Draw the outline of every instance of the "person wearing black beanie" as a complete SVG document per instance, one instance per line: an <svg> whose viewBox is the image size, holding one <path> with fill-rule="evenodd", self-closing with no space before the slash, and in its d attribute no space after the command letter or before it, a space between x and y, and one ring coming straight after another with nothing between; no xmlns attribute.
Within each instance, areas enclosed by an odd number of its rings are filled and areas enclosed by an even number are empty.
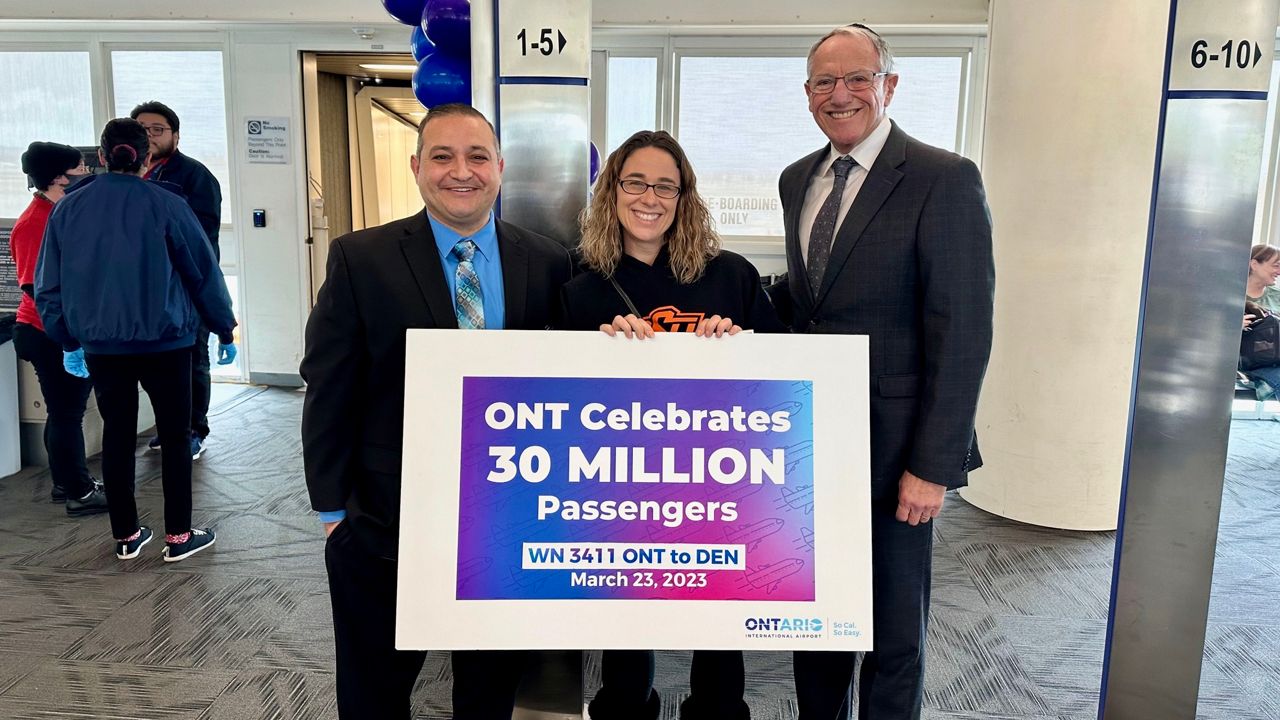
<svg viewBox="0 0 1280 720"><path fill-rule="evenodd" d="M87 175L81 151L73 147L52 142L32 142L21 158L21 166L35 192L32 201L16 222L12 231L10 248L23 294L18 310L14 334L15 349L19 357L33 364L47 410L47 417L43 437L52 479L51 499L55 503L64 503L67 514L74 517L103 513L108 509L103 487L88 473L83 432L83 419L92 385L90 380L75 376L64 369L63 348L46 335L34 302L34 278L45 229L55 204L63 198L69 187Z"/></svg>

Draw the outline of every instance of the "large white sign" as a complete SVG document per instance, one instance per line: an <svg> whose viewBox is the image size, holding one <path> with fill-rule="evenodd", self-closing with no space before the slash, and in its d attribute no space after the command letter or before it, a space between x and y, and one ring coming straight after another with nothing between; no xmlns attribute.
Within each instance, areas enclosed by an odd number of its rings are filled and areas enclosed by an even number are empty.
<svg viewBox="0 0 1280 720"><path fill-rule="evenodd" d="M408 338L396 645L403 649L593 648L870 650L873 639L870 562L867 343L863 336L746 334L716 340L675 333L640 342L609 338L601 333L410 330Z"/></svg>

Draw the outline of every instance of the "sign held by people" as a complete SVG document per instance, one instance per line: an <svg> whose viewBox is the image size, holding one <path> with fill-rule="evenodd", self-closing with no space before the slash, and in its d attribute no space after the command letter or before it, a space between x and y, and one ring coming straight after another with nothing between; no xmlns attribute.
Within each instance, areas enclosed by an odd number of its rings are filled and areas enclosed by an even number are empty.
<svg viewBox="0 0 1280 720"><path fill-rule="evenodd" d="M397 641L398 648L608 648L871 649L866 343L863 337L742 335L715 339L672 334L638 342L592 333L464 333L415 329L409 332L405 426L403 478Z"/></svg>

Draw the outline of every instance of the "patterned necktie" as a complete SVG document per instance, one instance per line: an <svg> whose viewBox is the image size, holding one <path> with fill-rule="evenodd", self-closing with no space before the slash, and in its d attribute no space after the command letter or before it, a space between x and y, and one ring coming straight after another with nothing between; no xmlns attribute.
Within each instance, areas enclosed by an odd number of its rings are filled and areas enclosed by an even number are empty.
<svg viewBox="0 0 1280 720"><path fill-rule="evenodd" d="M835 180L831 191L820 208L811 230L807 254L807 271L810 288L813 296L817 296L829 260L834 234L847 177L857 162L849 157L845 156L837 159L833 165Z"/></svg>
<svg viewBox="0 0 1280 720"><path fill-rule="evenodd" d="M473 259L477 249L476 244L470 239L463 239L458 241L450 252L458 261L455 277L456 284L455 297L455 310L459 329L484 329L483 295L478 276L475 271Z"/></svg>

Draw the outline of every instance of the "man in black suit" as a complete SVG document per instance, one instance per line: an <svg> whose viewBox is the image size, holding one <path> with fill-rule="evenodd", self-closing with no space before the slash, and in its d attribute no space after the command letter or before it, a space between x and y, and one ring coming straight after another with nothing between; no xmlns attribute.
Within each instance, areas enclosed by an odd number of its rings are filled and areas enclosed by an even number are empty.
<svg viewBox="0 0 1280 720"><path fill-rule="evenodd" d="M975 409L991 346L994 275L990 220L980 175L971 161L907 137L885 114L897 84L889 48L876 32L857 24L836 29L817 42L809 52L806 88L810 110L830 144L784 169L779 182L785 225L789 280L776 296L797 332L865 334L869 336L872 566L873 575L874 651L863 656L858 687L858 717L873 720L904 720L920 718L931 567L932 532L929 521L940 513L946 490L965 485L967 472L981 465L974 433ZM796 652L793 666L801 720L830 720L849 716L855 653Z"/></svg>
<svg viewBox="0 0 1280 720"><path fill-rule="evenodd" d="M308 322L301 374L308 384L302 424L305 472L313 509L319 511L327 533L326 556L336 639L338 703L340 718L409 718L411 691L426 653L395 650L394 637L407 329L414 328L543 329L554 324L561 286L570 278L571 262L566 249L549 239L494 218L492 209L500 187L503 163L494 129L479 112L465 105L442 105L431 110L420 126L417 152L410 163L426 207L423 213L336 239L329 250L327 277ZM521 652L453 652L454 716L457 720L491 720L510 717L524 656Z"/></svg>

